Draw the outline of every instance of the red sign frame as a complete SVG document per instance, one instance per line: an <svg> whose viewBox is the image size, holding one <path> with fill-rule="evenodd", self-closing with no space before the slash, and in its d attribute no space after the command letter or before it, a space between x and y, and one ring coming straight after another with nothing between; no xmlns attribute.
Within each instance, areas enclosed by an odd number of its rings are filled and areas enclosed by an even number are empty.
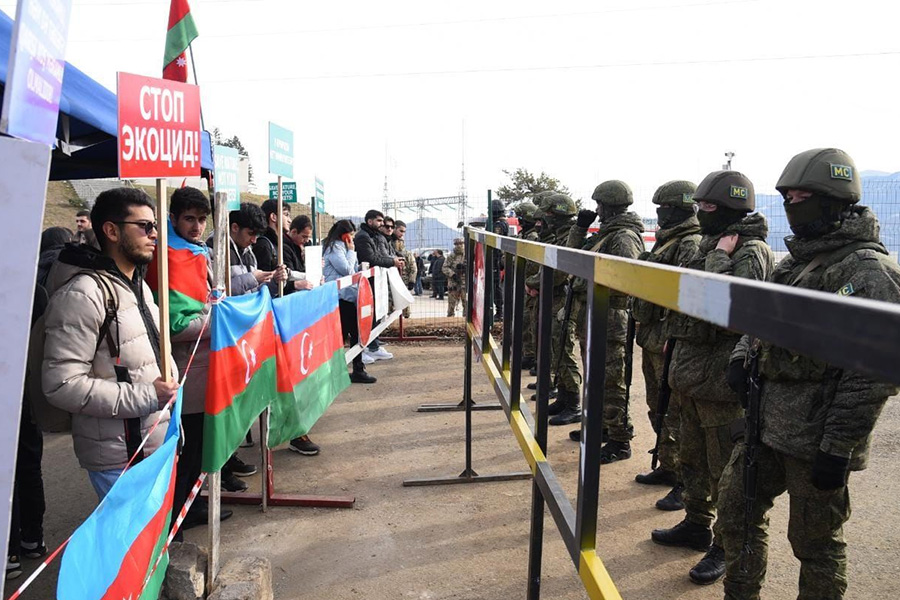
<svg viewBox="0 0 900 600"><path fill-rule="evenodd" d="M120 178L134 178L147 177L154 178L198 176L201 168L200 101L200 87L179 82L119 72L117 79L118 124L117 128L118 148L118 169Z"/></svg>
<svg viewBox="0 0 900 600"><path fill-rule="evenodd" d="M374 318L374 295L370 284L368 278L364 277L360 277L358 286L357 309L358 331L359 342L363 347L367 346L370 340Z"/></svg>

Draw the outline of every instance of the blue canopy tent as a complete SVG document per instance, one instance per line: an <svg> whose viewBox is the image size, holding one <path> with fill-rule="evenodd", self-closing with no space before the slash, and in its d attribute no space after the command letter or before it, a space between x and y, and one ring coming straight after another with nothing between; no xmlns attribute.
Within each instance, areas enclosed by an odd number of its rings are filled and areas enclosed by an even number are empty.
<svg viewBox="0 0 900 600"><path fill-rule="evenodd" d="M57 131L57 144L53 151L51 165L50 180L109 178L118 177L117 149L117 108L116 95L67 62L65 65ZM0 98L7 79L13 20L0 11L0 94ZM213 168L209 133L204 131L201 135L201 165L204 175Z"/></svg>

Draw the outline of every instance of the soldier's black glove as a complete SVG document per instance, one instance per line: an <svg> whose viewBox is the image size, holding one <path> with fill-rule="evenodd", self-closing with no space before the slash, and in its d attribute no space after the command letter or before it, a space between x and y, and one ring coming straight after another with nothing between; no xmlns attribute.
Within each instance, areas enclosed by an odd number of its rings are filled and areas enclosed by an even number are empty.
<svg viewBox="0 0 900 600"><path fill-rule="evenodd" d="M747 398L749 387L748 380L749 374L743 363L743 359L738 359L732 361L728 366L726 374L726 380L729 388L740 396L742 405L746 408Z"/></svg>
<svg viewBox="0 0 900 600"><path fill-rule="evenodd" d="M825 491L838 489L846 485L849 471L849 459L828 454L819 449L813 464L812 477L812 483L817 489Z"/></svg>
<svg viewBox="0 0 900 600"><path fill-rule="evenodd" d="M584 209L579 211L577 215L576 223L578 227L587 228L593 223L597 216L596 212L591 210Z"/></svg>

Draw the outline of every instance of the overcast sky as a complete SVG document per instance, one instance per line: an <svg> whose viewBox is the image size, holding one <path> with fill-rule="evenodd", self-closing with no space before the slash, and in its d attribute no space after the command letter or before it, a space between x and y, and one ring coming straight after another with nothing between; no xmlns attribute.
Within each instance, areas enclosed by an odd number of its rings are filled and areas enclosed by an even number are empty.
<svg viewBox="0 0 900 600"><path fill-rule="evenodd" d="M521 167L559 177L576 196L588 200L594 186L605 179L623 179L635 188L639 211L649 216L649 198L656 186L671 178L698 180L722 165L726 149L736 152L733 167L751 177L759 191L770 191L788 158L810 147L837 146L850 152L860 169L900 171L898 97L900 3L887 1L665 0L594 1L300 2L293 0L190 0L200 37L193 43L206 125L240 137L249 152L258 181L267 182L267 120L294 130L297 147L295 170L302 196L310 197L314 173L325 182L327 209L334 214L357 214L381 203L386 171L392 199L455 195L459 190L463 153L470 204L480 212L488 189L504 184L503 170ZM114 91L117 70L160 77L169 0L74 0L67 60ZM7 0L0 8L14 16L14 5Z"/></svg>

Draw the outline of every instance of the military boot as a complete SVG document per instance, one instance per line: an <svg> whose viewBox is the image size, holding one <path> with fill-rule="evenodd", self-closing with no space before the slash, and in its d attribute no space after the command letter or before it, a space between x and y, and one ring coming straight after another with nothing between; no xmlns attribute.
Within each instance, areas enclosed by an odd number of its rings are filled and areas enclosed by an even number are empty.
<svg viewBox="0 0 900 600"><path fill-rule="evenodd" d="M611 440L601 448L600 455L600 464L606 464L627 459L631 457L631 452L630 443Z"/></svg>
<svg viewBox="0 0 900 600"><path fill-rule="evenodd" d="M522 370L529 370L536 367L536 359L533 357L524 357L522 363Z"/></svg>
<svg viewBox="0 0 900 600"><path fill-rule="evenodd" d="M677 475L672 471L659 467L646 474L639 474L635 476L635 481L640 484L649 485L656 485L673 486L677 484Z"/></svg>
<svg viewBox="0 0 900 600"><path fill-rule="evenodd" d="M553 426L570 424L580 422L581 418L581 414L579 398L579 393L560 389L558 399L554 404L561 403L560 410L554 416L549 419L549 424Z"/></svg>
<svg viewBox="0 0 900 600"><path fill-rule="evenodd" d="M558 389L556 388L551 388L548 397L551 399L557 398L558 394ZM534 401L533 402L537 400L537 398L536 394L532 394L530 398L530 401Z"/></svg>
<svg viewBox="0 0 900 600"><path fill-rule="evenodd" d="M684 485L678 482L670 491L667 495L656 502L655 505L659 510L668 511L674 511L684 509L683 497Z"/></svg>
<svg viewBox="0 0 900 600"><path fill-rule="evenodd" d="M569 436L570 440L577 442L581 442L581 429L577 429L569 432ZM603 444L608 441L608 429L603 429L601 434L601 438L600 443Z"/></svg>
<svg viewBox="0 0 900 600"><path fill-rule="evenodd" d="M652 531L651 538L653 542L663 545L685 547L700 551L709 551L713 536L711 528L703 525L696 524L685 519L670 529L657 529Z"/></svg>
<svg viewBox="0 0 900 600"><path fill-rule="evenodd" d="M714 583L724 576L726 568L723 548L715 544L710 547L705 556L689 571L689 576L692 581L699 585L708 585Z"/></svg>

